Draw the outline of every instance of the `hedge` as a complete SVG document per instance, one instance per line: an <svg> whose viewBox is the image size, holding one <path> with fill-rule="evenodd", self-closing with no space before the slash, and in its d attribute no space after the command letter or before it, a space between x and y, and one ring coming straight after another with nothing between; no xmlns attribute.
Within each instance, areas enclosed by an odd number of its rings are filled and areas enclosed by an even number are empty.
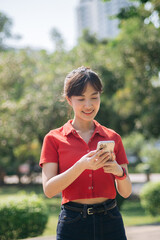
<svg viewBox="0 0 160 240"><path fill-rule="evenodd" d="M24 239L22 238L34 237L42 234L45 228L46 224L48 220L48 212L47 207L43 200L39 197L35 195L29 195L25 196L16 197L5 201L1 201L0 204L0 239L3 240Z"/></svg>
<svg viewBox="0 0 160 240"><path fill-rule="evenodd" d="M160 182L150 182L146 184L145 185L142 190L140 194L140 198L142 207L149 213L154 216L159 215L160 215Z"/></svg>

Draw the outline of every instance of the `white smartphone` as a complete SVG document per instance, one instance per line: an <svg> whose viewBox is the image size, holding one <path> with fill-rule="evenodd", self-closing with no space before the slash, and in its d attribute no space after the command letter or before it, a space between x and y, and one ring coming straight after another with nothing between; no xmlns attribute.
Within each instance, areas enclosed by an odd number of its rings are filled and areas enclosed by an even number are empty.
<svg viewBox="0 0 160 240"><path fill-rule="evenodd" d="M108 152L113 152L114 150L115 142L112 140L108 140L110 141L99 141L97 145L97 150L105 149L107 153Z"/></svg>

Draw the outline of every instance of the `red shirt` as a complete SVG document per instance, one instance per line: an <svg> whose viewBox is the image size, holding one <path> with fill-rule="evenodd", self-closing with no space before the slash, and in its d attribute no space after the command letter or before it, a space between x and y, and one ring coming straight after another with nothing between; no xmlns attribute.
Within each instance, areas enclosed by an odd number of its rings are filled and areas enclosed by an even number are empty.
<svg viewBox="0 0 160 240"><path fill-rule="evenodd" d="M51 162L58 163L59 169L59 174L65 171L78 161L80 158L89 152L96 149L98 141L113 140L115 141L115 145L114 152L116 156L116 161L120 164L128 164L128 162L124 148L122 142L120 135L114 131L101 125L96 121L94 119L95 130L88 144L81 138L71 124L72 120L69 120L66 124L59 128L51 131L45 136L42 148L40 161L40 165L42 168L43 163L47 163ZM103 168L96 170L86 170L70 185L62 191L62 204L66 203L73 200L80 199L103 197L113 199L116 197L115 180L114 175L106 173L104 173Z"/></svg>

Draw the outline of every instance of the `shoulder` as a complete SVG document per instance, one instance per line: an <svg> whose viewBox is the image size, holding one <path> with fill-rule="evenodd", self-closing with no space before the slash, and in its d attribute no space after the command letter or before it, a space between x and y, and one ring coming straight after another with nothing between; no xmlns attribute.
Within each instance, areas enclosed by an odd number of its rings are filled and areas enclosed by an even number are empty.
<svg viewBox="0 0 160 240"><path fill-rule="evenodd" d="M63 136L63 126L55 129L50 130L45 136L44 139L47 140L45 139L52 141L56 141L54 140L58 139Z"/></svg>
<svg viewBox="0 0 160 240"><path fill-rule="evenodd" d="M53 136L59 134L57 135L62 134L63 130L63 126L60 127L55 129L50 130L46 135L47 136Z"/></svg>
<svg viewBox="0 0 160 240"><path fill-rule="evenodd" d="M100 124L99 124L98 128L100 129L102 133L104 133L105 136L106 134L109 138L118 139L116 140L121 139L121 137L116 131L112 129L107 127Z"/></svg>

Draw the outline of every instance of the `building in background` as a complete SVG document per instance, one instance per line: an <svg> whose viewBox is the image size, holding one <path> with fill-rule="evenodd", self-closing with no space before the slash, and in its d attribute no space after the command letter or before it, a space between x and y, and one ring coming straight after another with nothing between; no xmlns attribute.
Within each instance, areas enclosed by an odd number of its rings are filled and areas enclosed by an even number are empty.
<svg viewBox="0 0 160 240"><path fill-rule="evenodd" d="M120 10L120 9L131 5L131 2L128 0L113 0L106 2L101 1L103 0L80 0L80 1L76 9L77 21L77 36L79 37L81 36L84 29L88 29L91 34L96 34L97 38L101 40L101 39L108 38L115 38L119 32L118 25L120 20L116 19L111 19L111 17L117 14Z"/></svg>

